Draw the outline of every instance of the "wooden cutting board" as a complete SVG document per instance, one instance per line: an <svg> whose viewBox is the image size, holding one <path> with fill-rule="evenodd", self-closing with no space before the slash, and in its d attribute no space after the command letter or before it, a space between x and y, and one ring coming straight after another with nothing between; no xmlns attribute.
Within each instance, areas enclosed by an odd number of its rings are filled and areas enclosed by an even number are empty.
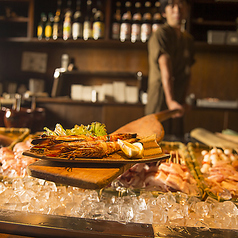
<svg viewBox="0 0 238 238"><path fill-rule="evenodd" d="M130 168L133 164L88 164L73 164L67 163L53 162L45 160L40 160L28 166L28 171L31 176L43 179L57 183L74 186L87 189L100 189L106 186L110 183L121 174Z"/></svg>
<svg viewBox="0 0 238 238"><path fill-rule="evenodd" d="M231 141L229 141L216 135L216 134L209 131L205 129L201 128L195 128L197 129L193 129L190 133L191 136L199 141L200 141L205 144L209 146L211 146L225 148L237 149L238 148L238 144Z"/></svg>

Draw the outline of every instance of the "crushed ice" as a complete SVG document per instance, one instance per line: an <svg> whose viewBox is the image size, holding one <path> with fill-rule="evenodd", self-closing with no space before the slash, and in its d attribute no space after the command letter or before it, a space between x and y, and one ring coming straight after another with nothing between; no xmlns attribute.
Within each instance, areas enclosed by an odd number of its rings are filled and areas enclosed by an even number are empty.
<svg viewBox="0 0 238 238"><path fill-rule="evenodd" d="M174 193L169 192L155 196L149 191L142 192L138 197L132 190L126 190L122 196L107 191L107 189L101 191L82 189L76 187L57 185L53 182L43 180L29 177L11 179L5 178L0 183L0 209L14 210L37 213L95 219L115 221L125 223L133 222L159 225L178 226L201 227L205 229L214 228L223 228L238 229L238 207L231 201L220 202L210 197L203 201L196 197L192 197L180 192Z"/></svg>

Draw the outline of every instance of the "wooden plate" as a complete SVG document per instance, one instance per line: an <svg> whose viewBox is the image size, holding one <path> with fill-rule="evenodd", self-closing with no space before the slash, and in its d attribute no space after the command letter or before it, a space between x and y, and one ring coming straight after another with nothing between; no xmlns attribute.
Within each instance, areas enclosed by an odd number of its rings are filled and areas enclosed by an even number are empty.
<svg viewBox="0 0 238 238"><path fill-rule="evenodd" d="M122 152L115 153L103 158L75 158L74 160L70 160L66 158L54 157L52 157L41 155L27 151L26 151L22 154L28 156L45 160L48 160L56 162L78 163L114 163L118 164L135 163L145 163L156 162L156 161L169 158L171 156L168 154L156 154L148 156L144 156L143 158L139 159L130 159L125 156Z"/></svg>
<svg viewBox="0 0 238 238"><path fill-rule="evenodd" d="M32 152L28 150L22 153L24 155L41 159L46 160L57 162L78 163L114 163L118 164L137 163L148 163L169 158L171 156L168 154L163 154L161 148L156 141L156 137L154 134L153 136L147 137L140 140L143 144L144 150L144 157L139 159L131 158L126 157L122 151L119 151L115 153L109 155L109 156L101 158L75 158L74 160L70 160L66 158L60 157L51 157Z"/></svg>

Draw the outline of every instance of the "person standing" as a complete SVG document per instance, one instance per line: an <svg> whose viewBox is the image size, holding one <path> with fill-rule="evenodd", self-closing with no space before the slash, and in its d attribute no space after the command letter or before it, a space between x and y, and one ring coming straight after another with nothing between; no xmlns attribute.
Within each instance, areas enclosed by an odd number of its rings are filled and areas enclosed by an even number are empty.
<svg viewBox="0 0 238 238"><path fill-rule="evenodd" d="M172 110L176 109L180 109L179 113L175 114L173 118L163 123L165 134L174 134L178 136L183 136L183 123L184 107L183 105L191 77L190 69L194 62L193 37L188 32L184 30L184 24L189 12L189 5L188 0L160 0L161 5L160 9L165 22L156 32L152 33L148 43L148 59L149 63L148 86L148 100L145 109L145 113L146 115L168 109Z"/></svg>

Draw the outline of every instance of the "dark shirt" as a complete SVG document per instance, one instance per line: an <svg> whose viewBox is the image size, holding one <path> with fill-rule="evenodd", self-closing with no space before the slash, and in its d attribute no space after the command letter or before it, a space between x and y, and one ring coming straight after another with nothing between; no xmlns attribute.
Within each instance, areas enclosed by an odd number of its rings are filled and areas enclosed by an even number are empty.
<svg viewBox="0 0 238 238"><path fill-rule="evenodd" d="M148 43L148 57L149 63L148 86L148 102L146 106L145 113L149 114L161 111L161 109L166 109L161 105L164 104L165 105L164 95L161 78L161 74L159 65L158 60L162 54L166 53L170 56L172 64L172 71L174 90L174 99L180 103L183 103L187 87L189 82L190 76L190 68L194 62L193 37L186 31L182 32L180 39L178 37L175 30L166 23L155 32L151 36Z"/></svg>

